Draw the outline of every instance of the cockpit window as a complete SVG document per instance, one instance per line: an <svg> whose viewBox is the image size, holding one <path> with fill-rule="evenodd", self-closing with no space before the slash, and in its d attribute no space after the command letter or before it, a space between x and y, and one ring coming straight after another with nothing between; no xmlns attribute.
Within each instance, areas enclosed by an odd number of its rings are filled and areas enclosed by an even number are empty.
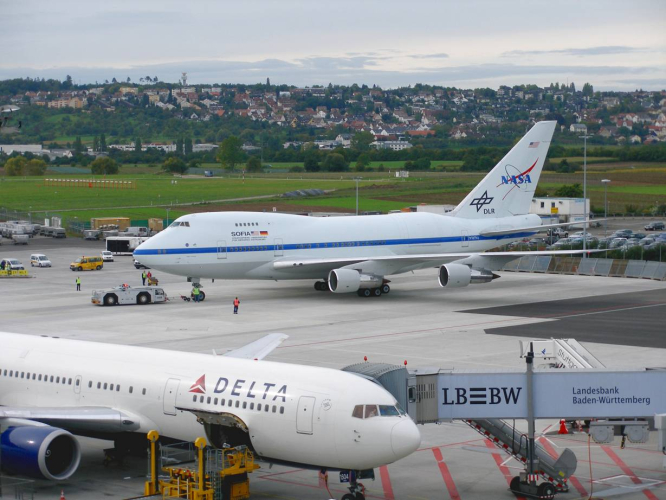
<svg viewBox="0 0 666 500"><path fill-rule="evenodd" d="M378 410L376 405L366 405L365 408L365 414L364 418L370 418L375 417L379 415Z"/></svg>
<svg viewBox="0 0 666 500"><path fill-rule="evenodd" d="M168 227L190 227L189 221L176 221L169 225L171 226Z"/></svg>
<svg viewBox="0 0 666 500"><path fill-rule="evenodd" d="M379 405L379 411L381 416L399 416L400 414L395 406L383 405Z"/></svg>
<svg viewBox="0 0 666 500"><path fill-rule="evenodd" d="M367 419L380 416L381 417L406 416L406 412L396 402L396 405L356 405L353 410L352 417L362 419Z"/></svg>

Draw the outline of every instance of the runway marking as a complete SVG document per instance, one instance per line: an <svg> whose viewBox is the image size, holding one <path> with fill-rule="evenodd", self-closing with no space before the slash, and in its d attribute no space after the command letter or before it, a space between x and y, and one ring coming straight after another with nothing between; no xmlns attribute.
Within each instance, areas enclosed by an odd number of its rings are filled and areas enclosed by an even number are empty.
<svg viewBox="0 0 666 500"><path fill-rule="evenodd" d="M394 500L395 498L390 478L387 466L385 465L379 468L380 475L384 492L385 498L389 500Z"/></svg>
<svg viewBox="0 0 666 500"><path fill-rule="evenodd" d="M602 445L601 448L625 474L629 476L634 484L642 484L641 480L638 478L631 468L629 468L625 462L619 457L611 447ZM659 500L651 491L647 490L641 490L649 500Z"/></svg>
<svg viewBox="0 0 666 500"><path fill-rule="evenodd" d="M501 458L497 454L492 454L492 456L501 473L503 474L509 486L513 477L510 472L508 468L502 462ZM491 449L495 449L497 447L493 443L486 439L484 439L487 448ZM520 500L526 500L524 497L518 496L516 497Z"/></svg>
<svg viewBox="0 0 666 500"><path fill-rule="evenodd" d="M626 306L618 306L605 308L593 309L587 311L574 314L568 314L560 316L555 314L555 315L534 316L535 318L552 319L570 318L590 315L603 314L609 312L619 312L647 308L665 306L666 303L662 302L654 303L650 303L643 305L637 305L628 307Z"/></svg>
<svg viewBox="0 0 666 500"><path fill-rule="evenodd" d="M454 481L450 472L444 460L440 448L433 448L432 451L440 470L440 472L447 488L451 500L460 500L460 496Z"/></svg>

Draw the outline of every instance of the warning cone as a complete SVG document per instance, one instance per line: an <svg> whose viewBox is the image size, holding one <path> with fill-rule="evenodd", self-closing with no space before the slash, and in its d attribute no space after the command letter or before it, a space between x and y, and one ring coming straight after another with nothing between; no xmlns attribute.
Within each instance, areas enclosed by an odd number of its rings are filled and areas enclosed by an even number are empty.
<svg viewBox="0 0 666 500"><path fill-rule="evenodd" d="M561 419L560 422L560 427L558 433L559 435L569 434L568 429L567 431L566 423L564 419Z"/></svg>
<svg viewBox="0 0 666 500"><path fill-rule="evenodd" d="M64 490L61 490L60 500L66 500L64 493Z"/></svg>

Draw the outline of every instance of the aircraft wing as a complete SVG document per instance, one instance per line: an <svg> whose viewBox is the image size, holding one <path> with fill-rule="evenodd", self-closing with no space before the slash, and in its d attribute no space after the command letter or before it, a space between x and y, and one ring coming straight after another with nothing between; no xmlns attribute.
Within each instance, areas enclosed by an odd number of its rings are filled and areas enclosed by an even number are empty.
<svg viewBox="0 0 666 500"><path fill-rule="evenodd" d="M497 236L514 233L518 230L528 232L541 232L553 228L567 226L580 226L584 225L586 221L576 221L578 222L573 222L550 224L528 227L527 227L481 231L481 236ZM607 219L595 219L587 221L588 225L592 222L602 222Z"/></svg>
<svg viewBox="0 0 666 500"><path fill-rule="evenodd" d="M273 263L273 267L277 270L287 271L291 269L297 272L304 267L321 269L322 273L339 268L345 268L361 270L366 273L372 273L385 276L392 274L430 267L436 267L453 262L457 262L475 267L484 263L489 266L488 270L497 270L510 261L527 255L534 256L576 255L587 253L593 253L598 250L547 250L543 251L480 252L455 253L437 254L425 254L382 256L343 258L317 259L294 259L277 261Z"/></svg>
<svg viewBox="0 0 666 500"><path fill-rule="evenodd" d="M76 433L80 432L113 433L138 431L141 427L140 417L112 408L104 407L20 407L0 406L0 425L5 426L14 425L18 426L29 425L49 425Z"/></svg>
<svg viewBox="0 0 666 500"><path fill-rule="evenodd" d="M279 333L274 333L265 336L253 342L241 347L222 354L224 356L245 359L252 359L259 360L264 358L280 345L285 340L289 337L288 335Z"/></svg>

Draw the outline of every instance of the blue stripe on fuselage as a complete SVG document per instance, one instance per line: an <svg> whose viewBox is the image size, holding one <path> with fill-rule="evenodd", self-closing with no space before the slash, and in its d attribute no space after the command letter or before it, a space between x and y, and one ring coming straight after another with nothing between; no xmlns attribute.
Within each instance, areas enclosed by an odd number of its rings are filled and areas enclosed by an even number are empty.
<svg viewBox="0 0 666 500"><path fill-rule="evenodd" d="M332 242L288 244L280 245L262 245L254 244L217 247L156 249L135 250L133 255L164 255L217 253L224 247L228 253L239 252L256 252L282 250L309 250L337 248L366 247L447 243L467 241L484 241L520 238L531 236L538 233L534 232L522 232L497 236L474 235L465 237L460 236L450 237L405 239L381 240L367 240Z"/></svg>

